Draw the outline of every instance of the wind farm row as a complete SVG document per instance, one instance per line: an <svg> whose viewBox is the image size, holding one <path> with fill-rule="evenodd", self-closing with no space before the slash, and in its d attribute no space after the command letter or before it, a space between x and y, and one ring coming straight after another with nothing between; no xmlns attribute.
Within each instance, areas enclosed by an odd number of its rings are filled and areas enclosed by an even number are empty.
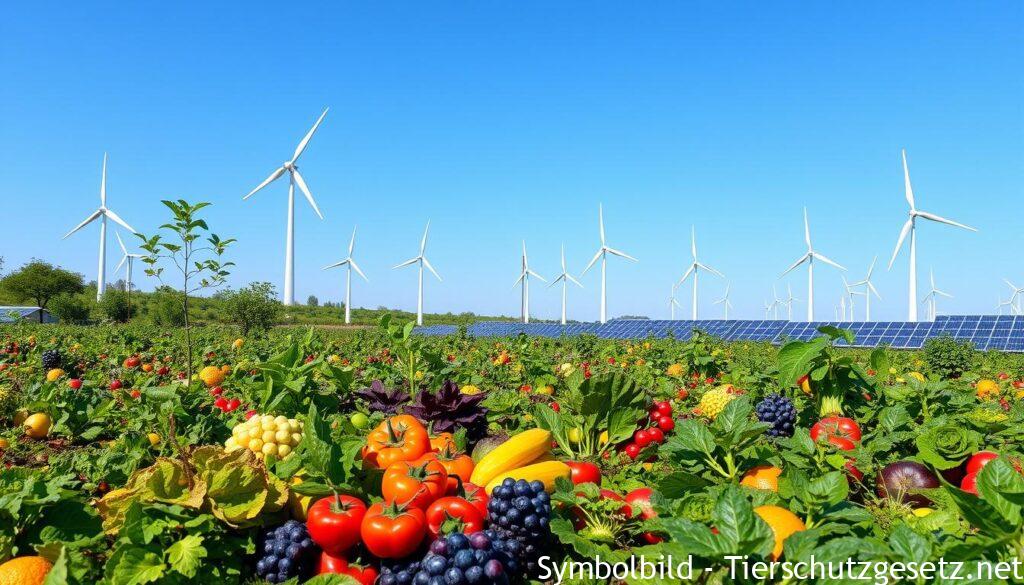
<svg viewBox="0 0 1024 585"><path fill-rule="evenodd" d="M841 272L842 289L832 317L839 322L859 320L855 310L859 299L863 302L862 320L871 321L872 299L881 302L883 297L872 282L878 256L871 261L864 278L851 283L845 276L846 268L823 254L813 245L808 210L803 209L805 251L779 275L780 279L804 265L807 275L806 297L802 299L794 296L791 284L786 284L786 298L779 298L775 284L771 284L771 297L764 301L765 319L793 319L794 304L805 303L807 321L815 321L815 267L820 265ZM917 234L919 219L976 232L975 228L918 208L912 187L905 149L901 153L908 213L887 266L890 271L904 246L908 248L907 322L919 321L918 306L924 306L924 320L934 320L938 314L938 299L952 296L936 287L934 270L929 270L929 291L919 299L917 289ZM326 108L295 148L291 156L241 199L247 200L288 174L285 256L282 303L287 306L295 305L295 201L297 187L319 219L325 219L305 179L299 170L298 162L327 116ZM696 227L691 229L691 259L679 280L672 283L666 305L671 320L682 307L677 298L678 291L686 283L690 284L691 320L698 320L701 275L714 277L724 282L724 294L712 304L721 307L721 318L728 320L733 306L729 296L733 289L725 274L698 258ZM530 322L530 284L533 279L561 288L561 323L567 323L570 285L583 289L583 285L567 268L564 242L561 249L561 271L550 283L530 266L525 239L522 243L521 269L513 285L521 289L520 317L525 324ZM104 295L107 283L106 266L107 219L134 234L135 229L107 206L107 157L104 153L101 175L100 206L66 234L65 239L95 221L99 223L99 251L97 281L97 300ZM611 247L606 240L603 205L598 204L599 246L580 277L600 264L599 323L608 321L608 256L635 262L639 260L620 249ZM427 218L417 255L392 267L396 269L415 265L417 271L417 322L423 325L425 276L427 271L441 282L441 276L427 257L430 222ZM345 323L351 323L353 272L367 282L368 278L354 258L357 230L353 228L346 256L322 269L344 268L347 274L344 289ZM1021 314L1021 296L1024 290L1006 279L1012 293L1006 301L999 297L996 308L1000 315L1005 307L1013 315ZM132 287L132 264L142 255L130 252L120 234L115 234L123 256L115 271L125 267L128 289Z"/></svg>

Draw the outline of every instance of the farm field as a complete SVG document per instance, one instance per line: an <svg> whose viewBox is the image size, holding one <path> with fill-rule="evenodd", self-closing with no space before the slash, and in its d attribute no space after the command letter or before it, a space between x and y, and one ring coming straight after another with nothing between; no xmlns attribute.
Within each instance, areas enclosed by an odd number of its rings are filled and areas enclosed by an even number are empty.
<svg viewBox="0 0 1024 585"><path fill-rule="evenodd" d="M1024 471L1019 444L1023 428L1024 357L978 351L948 339L933 340L922 351L852 350L832 347L847 332L827 328L817 340L785 344L725 343L697 332L690 340L600 340L595 337L475 339L461 335L422 337L408 323L385 317L377 327L363 330L279 329L243 337L225 326L191 328L191 353L183 332L142 325L92 327L13 325L0 330L0 583L140 583L434 583L609 582L609 578L559 579L568 562L600 557L608 562L692 556L693 576L610 579L633 583L730 582L730 555L748 556L749 560L911 562L927 561L1010 561L1024 549ZM747 582L785 582L768 574L736 580Z"/></svg>

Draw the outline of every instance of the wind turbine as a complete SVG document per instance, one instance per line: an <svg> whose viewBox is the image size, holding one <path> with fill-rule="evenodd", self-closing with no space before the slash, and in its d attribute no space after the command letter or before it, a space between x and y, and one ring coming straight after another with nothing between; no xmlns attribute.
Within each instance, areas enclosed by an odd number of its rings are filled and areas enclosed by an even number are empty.
<svg viewBox="0 0 1024 585"><path fill-rule="evenodd" d="M672 284L670 288L670 295L668 298L668 304L670 312L670 319L675 321L675 310L677 307L681 309L682 307L676 299L675 294L677 288L677 284Z"/></svg>
<svg viewBox="0 0 1024 585"><path fill-rule="evenodd" d="M417 318L417 325L423 326L423 270L425 266L440 282L442 279L425 256L425 251L430 223L428 219L421 243L419 255L393 267L395 269L414 264L419 264L418 281Z"/></svg>
<svg viewBox="0 0 1024 585"><path fill-rule="evenodd" d="M346 290L345 299L345 323L350 324L351 307L352 269L368 283L368 279L358 266L353 257L354 244L356 236L356 227L354 227L350 242L348 249L348 256L344 259L338 262L324 267L323 270L344 266L347 266Z"/></svg>
<svg viewBox="0 0 1024 585"><path fill-rule="evenodd" d="M917 284L916 247L916 221L918 217L976 232L975 228L939 216L928 212L918 210L916 207L907 164L905 149L902 149L902 156L905 184L905 196L910 208L909 216L902 229L888 266L890 271L908 233L910 234L909 284L908 289L909 306L908 311L908 320L914 322L918 320L917 313Z"/></svg>
<svg viewBox="0 0 1024 585"><path fill-rule="evenodd" d="M779 319L779 311L780 307L784 304L782 300L778 297L777 292L776 286L773 282L772 287L772 305L774 309L774 319Z"/></svg>
<svg viewBox="0 0 1024 585"><path fill-rule="evenodd" d="M732 309L732 304L729 298L731 283L727 283L727 285L723 297L713 302L713 304L722 304L724 309L724 319L727 320L729 319L729 311L731 307Z"/></svg>
<svg viewBox="0 0 1024 585"><path fill-rule="evenodd" d="M931 288L928 294L922 299L921 303L926 305L929 310L929 320L934 321L937 315L937 311L936 296L942 296L948 298L953 298L951 295L936 288L934 277L934 273L932 269L930 269L930 282Z"/></svg>
<svg viewBox="0 0 1024 585"><path fill-rule="evenodd" d="M133 260L137 258L143 258L145 255L134 253L129 253L126 248L119 234L115 232L116 238L123 253L123 257L119 263L115 268L115 272L120 269L122 265L126 265L126 288L128 309L129 318L131 314L131 299L130 295L132 286Z"/></svg>
<svg viewBox="0 0 1024 585"><path fill-rule="evenodd" d="M783 301L787 308L787 320L792 320L792 306L794 302L801 302L800 299L795 298L792 293L791 285L787 283L787 298Z"/></svg>
<svg viewBox="0 0 1024 585"><path fill-rule="evenodd" d="M847 320L846 294L841 295L839 306L839 321L843 322Z"/></svg>
<svg viewBox="0 0 1024 585"><path fill-rule="evenodd" d="M844 271L847 269L814 250L811 241L807 211L806 206L804 209L805 241L807 245L807 252L802 256L783 273L780 278L784 276L802 264L806 262L808 270L808 289L807 312L807 319L809 322L814 320L814 306L813 285L814 281L813 276L814 260L818 260Z"/></svg>
<svg viewBox="0 0 1024 585"><path fill-rule="evenodd" d="M882 298L871 281L872 274L877 260L877 254L873 260L864 279L850 285L854 287L863 286L866 288L862 294L865 296L865 321L871 321L871 316L870 312L871 306L871 295L874 294L880 301Z"/></svg>
<svg viewBox="0 0 1024 585"><path fill-rule="evenodd" d="M548 287L549 288L559 282L563 283L562 284L561 324L566 325L566 308L567 286L568 282L572 282L581 288L584 286L567 271L563 243L561 250L561 264L562 270L561 274L550 283Z"/></svg>
<svg viewBox="0 0 1024 585"><path fill-rule="evenodd" d="M844 284L845 293L849 298L849 321L851 322L855 321L855 296L860 295L866 295L866 293L854 290L853 285L850 284L844 276L842 276L843 286Z"/></svg>
<svg viewBox="0 0 1024 585"><path fill-rule="evenodd" d="M108 217L116 223L133 233L137 232L114 212L106 207L106 178L107 154L104 152L100 191L100 207L74 228L61 238L65 239L97 219L100 219L100 233L97 290L97 302L101 299L105 292L106 284L106 230Z"/></svg>
<svg viewBox="0 0 1024 585"><path fill-rule="evenodd" d="M521 272L518 279L514 283L513 288L522 282L522 296L521 301L522 323L529 323L529 277L533 276L544 282L548 282L544 278L529 268L525 240L522 242L522 261Z"/></svg>
<svg viewBox="0 0 1024 585"><path fill-rule="evenodd" d="M771 313L774 307L774 303L770 303L766 300L763 307L765 310L765 319L771 319Z"/></svg>
<svg viewBox="0 0 1024 585"><path fill-rule="evenodd" d="M1020 299L1021 293L1024 293L1024 288L1020 288L1008 280L1004 278L1004 282L1011 288L1012 292L1009 301L1012 314L1018 315L1021 314L1021 306Z"/></svg>
<svg viewBox="0 0 1024 585"><path fill-rule="evenodd" d="M997 295L997 303L996 308L999 315L1003 315L1003 306L1009 307L1010 315L1016 315L1016 311L1014 306L1010 300L1003 301L1000 296Z"/></svg>
<svg viewBox="0 0 1024 585"><path fill-rule="evenodd" d="M281 167L272 172L267 178L243 198L244 201L282 176L285 172L289 172L289 180L285 264L285 275L283 304L289 306L294 304L294 241L295 187L298 186L317 215L322 220L323 216L306 183L299 171L296 162L306 148L311 138L327 114L326 108L315 123L297 146L291 159L283 163Z"/></svg>
<svg viewBox="0 0 1024 585"><path fill-rule="evenodd" d="M603 324L607 322L606 313L606 268L607 254L610 254L622 257L637 263L637 259L621 251L612 248L606 245L603 221L603 208L599 203L599 228L601 245L593 258L584 270L581 275L586 274L589 270L600 258L601 262L601 286L600 309L600 323Z"/></svg>
<svg viewBox="0 0 1024 585"><path fill-rule="evenodd" d="M677 286L681 286L692 274L693 279L692 306L692 318L694 321L698 320L698 278L700 270L704 270L725 279L723 274L715 269L699 262L697 258L697 251L695 239L695 228L691 225L691 248L693 261L677 284Z"/></svg>

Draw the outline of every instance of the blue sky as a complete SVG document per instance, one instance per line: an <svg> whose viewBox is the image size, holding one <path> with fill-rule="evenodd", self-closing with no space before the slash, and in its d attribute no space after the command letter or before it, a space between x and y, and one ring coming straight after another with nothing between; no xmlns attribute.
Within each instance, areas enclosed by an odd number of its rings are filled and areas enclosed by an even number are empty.
<svg viewBox="0 0 1024 585"><path fill-rule="evenodd" d="M526 238L533 268L548 278L558 272L558 247L565 241L570 270L578 275L597 248L597 202L604 202L609 244L637 256L639 264L609 261L609 313L665 317L668 289L689 262L689 229L695 224L702 260L724 272L732 283L735 316L758 317L773 282L806 299L805 271L780 281L778 275L803 252L801 207L808 206L815 246L859 278L877 253L878 319L905 316L907 255L884 271L906 212L899 152L906 147L919 207L981 228L977 235L934 224L919 225L920 288L933 265L939 286L957 297L940 305L942 313L992 313L1004 277L1024 282L1019 221L1024 175L1024 16L1021 3L860 3L842 8L812 2L732 6L721 3L335 3L101 3L21 3L8 9L0 38L0 156L8 163L0 194L7 216L0 251L9 269L37 256L95 277L98 228L91 227L62 242L59 238L97 206L101 155L109 151L109 205L143 233L164 222L163 197L211 201L209 221L221 235L235 237L233 286L260 279L282 286L287 186L283 181L244 202L240 198L286 158L325 105L331 110L300 164L326 218L321 222L301 199L297 208L296 297L342 298L343 273L319 268L342 257L354 223L360 225L356 256L372 282L354 286L354 305L415 308L415 272L389 268L415 254L426 219L433 220L428 256L446 280L427 282L427 310L517 314L520 241ZM830 319L842 288L837 270L819 268L816 280L817 317ZM596 319L599 275L592 270L570 297L570 317ZM537 317L556 317L560 295L538 286L530 299ZM724 281L702 279L702 316L716 316ZM111 234L109 272L119 259ZM688 287L677 297L688 309Z"/></svg>

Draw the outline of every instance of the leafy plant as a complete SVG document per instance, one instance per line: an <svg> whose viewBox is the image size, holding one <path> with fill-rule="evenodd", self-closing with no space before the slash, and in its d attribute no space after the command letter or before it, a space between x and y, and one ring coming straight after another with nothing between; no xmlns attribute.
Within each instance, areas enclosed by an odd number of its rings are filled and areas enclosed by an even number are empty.
<svg viewBox="0 0 1024 585"><path fill-rule="evenodd" d="M241 327L243 334L247 335L253 331L265 332L271 327L281 312L283 306L276 298L276 293L272 284L264 282L255 282L237 291L228 291L222 295L225 301L225 309L232 322L236 323Z"/></svg>
<svg viewBox="0 0 1024 585"><path fill-rule="evenodd" d="M486 395L482 394L466 395L461 393L457 384L448 379L435 393L425 388L420 391L414 402L404 407L404 412L417 418L426 425L434 434L444 432L455 433L460 430L465 430L467 440L473 443L485 435L487 428L487 409L480 404Z"/></svg>
<svg viewBox="0 0 1024 585"><path fill-rule="evenodd" d="M817 329L822 335L808 341L790 341L783 346L778 355L779 369L778 383L785 388L792 386L805 375L809 376L811 386L819 403L819 413L823 416L842 414L845 399L851 395L859 395L871 388L871 383L866 375L856 363L852 356L840 353L836 346L839 340L851 345L854 341L853 332L829 326L824 326Z"/></svg>
<svg viewBox="0 0 1024 585"><path fill-rule="evenodd" d="M958 340L948 335L928 339L923 346L923 354L930 371L943 378L958 378L972 367L976 358L976 351L973 344L970 340Z"/></svg>

